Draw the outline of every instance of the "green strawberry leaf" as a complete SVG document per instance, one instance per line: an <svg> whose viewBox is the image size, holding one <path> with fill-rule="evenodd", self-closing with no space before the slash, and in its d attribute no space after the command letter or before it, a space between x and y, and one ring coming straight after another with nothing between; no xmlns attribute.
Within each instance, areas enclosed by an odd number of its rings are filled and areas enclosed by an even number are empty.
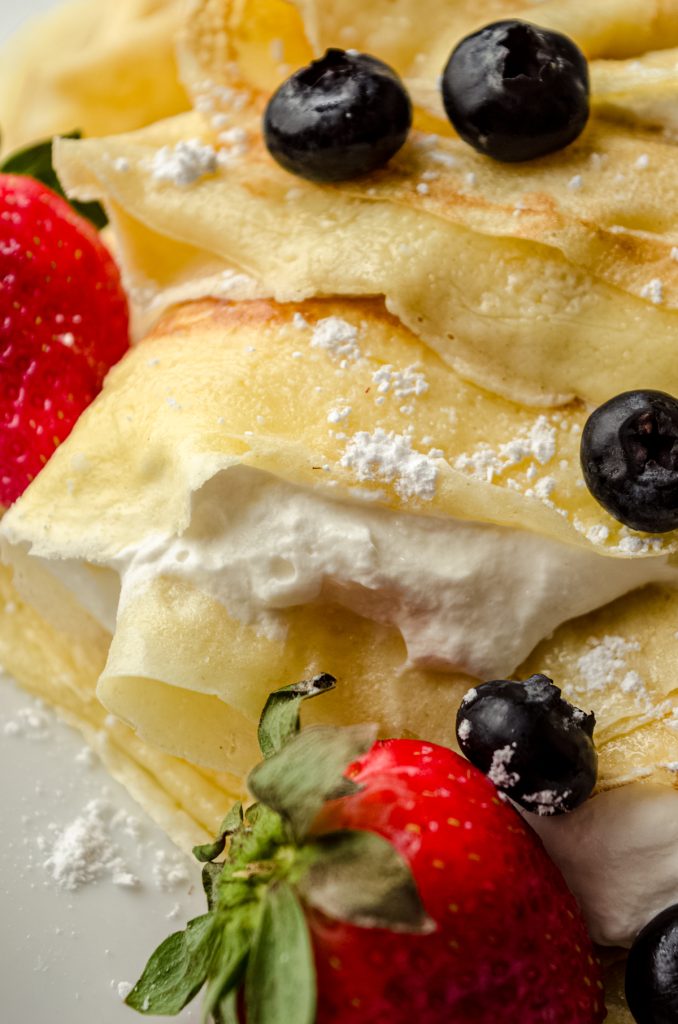
<svg viewBox="0 0 678 1024"><path fill-rule="evenodd" d="M329 916L365 928L386 928L392 931L425 934L435 930L435 924L425 911L408 863L390 842L382 836L366 831L342 831L321 837L305 848L304 855L310 857L310 864L296 883L297 890L306 903L322 911Z"/></svg>
<svg viewBox="0 0 678 1024"><path fill-rule="evenodd" d="M244 827L232 837L229 852L229 860L235 867L244 868L251 864L268 858L276 848L290 840L289 830L278 813L262 804L253 804L246 811Z"/></svg>
<svg viewBox="0 0 678 1024"><path fill-rule="evenodd" d="M247 926L245 917L242 913L239 917L234 917L224 929L220 949L212 965L216 972L209 978L202 1010L202 1024L207 1024L211 1014L213 1017L223 1016L222 1007L230 993L237 994L252 941L253 928Z"/></svg>
<svg viewBox="0 0 678 1024"><path fill-rule="evenodd" d="M13 153L0 164L1 173L29 176L39 181L62 197L82 216L91 221L99 231L108 224L108 219L102 206L96 202L83 203L69 199L64 192L53 166L52 151L52 140L50 139L29 146ZM61 136L70 139L78 139L82 137L78 130Z"/></svg>
<svg viewBox="0 0 678 1024"><path fill-rule="evenodd" d="M126 999L126 1004L144 1014L174 1015L180 1012L194 997L203 985L220 942L219 920L215 914L208 913L189 922L184 932L175 933L165 940L152 955L141 977Z"/></svg>
<svg viewBox="0 0 678 1024"><path fill-rule="evenodd" d="M280 882L269 889L265 897L248 964L245 986L248 1024L314 1024L316 1009L316 978L310 937L302 908L292 888L285 882Z"/></svg>
<svg viewBox="0 0 678 1024"><path fill-rule="evenodd" d="M217 885L224 868L224 864L208 862L204 864L202 872L202 883L207 899L208 909L212 910L216 904L218 891Z"/></svg>
<svg viewBox="0 0 678 1024"><path fill-rule="evenodd" d="M325 801L354 793L359 789L343 773L352 762L370 749L377 735L377 727L373 725L360 725L342 728L319 726L307 728L297 734L277 753L254 768L248 777L248 786L255 798L289 822L297 842L304 839Z"/></svg>
<svg viewBox="0 0 678 1024"><path fill-rule="evenodd" d="M227 837L238 831L243 823L243 808L241 803L237 803L228 813L221 824L217 838L213 843L194 847L192 852L199 862L210 862L222 854L225 848Z"/></svg>
<svg viewBox="0 0 678 1024"><path fill-rule="evenodd" d="M311 679L286 686L276 691L269 696L260 719L258 733L259 744L264 758L269 758L280 751L291 738L300 730L300 710L302 702L335 688L336 680L333 676L323 673Z"/></svg>

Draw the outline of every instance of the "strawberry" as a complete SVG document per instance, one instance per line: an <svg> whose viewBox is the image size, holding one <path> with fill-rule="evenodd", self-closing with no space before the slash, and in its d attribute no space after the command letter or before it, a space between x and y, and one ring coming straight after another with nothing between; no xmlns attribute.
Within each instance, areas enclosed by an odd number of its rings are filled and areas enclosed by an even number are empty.
<svg viewBox="0 0 678 1024"><path fill-rule="evenodd" d="M410 866L426 910L439 927L432 935L414 936L385 931L372 932L316 914L311 917L319 990L318 1024L348 1020L353 1024L409 1024L413 1020L460 1024L499 1024L502 1020L530 1024L583 1024L604 1019L600 974L579 909L560 874L535 835L480 771L449 749L412 740L391 740L377 744L346 772L361 788L358 793L326 805L315 827L325 830L368 829L388 839Z"/></svg>
<svg viewBox="0 0 678 1024"><path fill-rule="evenodd" d="M16 500L70 432L80 414L98 393L108 369L122 357L129 345L128 306L115 263L93 227L73 211L69 204L33 178L0 174L0 505L7 505Z"/></svg>
<svg viewBox="0 0 678 1024"><path fill-rule="evenodd" d="M209 911L159 946L127 1001L135 1009L155 1014L176 1014L207 983L205 1015L222 1024L355 1024L597 1024L605 1017L599 968L577 904L539 840L481 772L449 749L415 740L374 741L375 729L359 726L341 729L319 726L298 732L300 702L333 687L333 677L321 676L272 694L260 722L260 740L265 759L251 774L247 784L258 802L245 813L239 804L226 817L216 843L194 850L201 861ZM229 843L227 858L216 862Z"/></svg>

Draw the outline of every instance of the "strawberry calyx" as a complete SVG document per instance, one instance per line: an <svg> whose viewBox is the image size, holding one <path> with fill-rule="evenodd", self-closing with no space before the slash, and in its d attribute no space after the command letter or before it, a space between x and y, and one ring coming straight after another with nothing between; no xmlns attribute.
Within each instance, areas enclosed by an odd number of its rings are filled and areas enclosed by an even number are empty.
<svg viewBox="0 0 678 1024"><path fill-rule="evenodd" d="M91 222L97 230L102 230L108 223L108 218L101 204L95 201L82 202L69 198L61 185L53 164L53 138L50 137L13 152L0 163L0 173L27 176L41 182L70 204L77 213ZM57 137L67 139L81 139L82 132L75 130L67 133L62 133Z"/></svg>
<svg viewBox="0 0 678 1024"><path fill-rule="evenodd" d="M315 726L300 730L300 708L304 701L333 689L336 681L328 674L280 689L269 697L260 721L259 738L264 760L251 771L247 785L256 802L246 809L238 802L227 814L213 843L194 847L194 855L203 865L202 879L209 911L164 941L152 955L143 974L125 1001L133 1008L147 1014L175 1015L206 985L203 1018L221 1024L237 1024L239 992L244 991L247 1024L313 1024L317 1000L314 955L305 910L310 908L332 918L363 928L380 928L426 935L436 927L424 908L408 863L388 840L370 831L342 830L316 836L313 825L326 802L358 792L360 787L344 774L351 764L373 747L377 729L370 725L343 727Z"/></svg>

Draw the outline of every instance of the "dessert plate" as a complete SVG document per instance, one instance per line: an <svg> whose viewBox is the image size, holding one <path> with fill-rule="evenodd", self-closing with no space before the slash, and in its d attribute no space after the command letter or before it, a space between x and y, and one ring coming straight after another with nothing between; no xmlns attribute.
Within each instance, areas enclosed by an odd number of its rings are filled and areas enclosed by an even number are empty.
<svg viewBox="0 0 678 1024"><path fill-rule="evenodd" d="M0 689L0 771L4 780L0 820L0 913L3 923L0 945L1 1016L9 1024L47 1024L56 1019L75 1024L132 1024L136 1015L121 1001L130 983L134 982L150 952L173 926L182 927L186 920L201 913L204 899L191 864L109 775L98 760L86 754L81 737L4 677ZM101 831L116 849L117 866L104 867L105 849L98 849L93 837ZM183 1024L200 1019L198 1004L176 1019ZM100 874L87 883L83 880L90 874ZM87 821L96 825L92 835Z"/></svg>
<svg viewBox="0 0 678 1024"><path fill-rule="evenodd" d="M54 1020L68 1020L69 1024L130 1024L136 1015L121 1002L127 984L134 982L150 952L167 933L176 914L177 927L203 910L204 896L195 886L196 872L163 833L109 775L97 759L84 756L82 738L4 678L0 687L0 773L3 780L0 821L0 961L1 1015L6 1024L46 1024ZM94 800L99 802L88 814L102 813L125 870L139 879L133 887L115 884L109 871L69 892L54 880L54 870L61 878L58 856L51 869L46 865L61 833L75 823L87 820L86 806ZM51 0L25 0L20 9L0 3L0 43L26 20L57 5ZM197 1004L175 1019L183 1024L199 1020L200 1008ZM84 846L72 832L68 833L82 854ZM99 862L91 849L90 869Z"/></svg>

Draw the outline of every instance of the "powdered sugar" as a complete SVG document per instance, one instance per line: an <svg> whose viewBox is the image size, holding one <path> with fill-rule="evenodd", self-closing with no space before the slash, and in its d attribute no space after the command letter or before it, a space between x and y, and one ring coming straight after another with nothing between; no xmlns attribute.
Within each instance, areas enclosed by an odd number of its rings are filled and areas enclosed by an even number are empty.
<svg viewBox="0 0 678 1024"><path fill-rule="evenodd" d="M576 530L581 533L594 545L604 545L609 538L610 532L608 527L602 524L595 524L591 526L586 526L577 516L573 520L573 525Z"/></svg>
<svg viewBox="0 0 678 1024"><path fill-rule="evenodd" d="M417 363L402 370L395 370L392 365L388 364L381 367L373 373L372 380L377 386L378 393L383 395L391 393L397 398L405 398L411 396L418 396L428 391L429 385L423 373L419 371Z"/></svg>
<svg viewBox="0 0 678 1024"><path fill-rule="evenodd" d="M297 330L305 330L310 329L310 325L303 315L297 311L294 314L292 321L292 326Z"/></svg>
<svg viewBox="0 0 678 1024"><path fill-rule="evenodd" d="M629 669L627 662L627 655L640 650L640 644L634 640L628 640L620 636L607 635L600 639L592 638L588 642L588 650L577 660L577 669L583 683L582 689L588 694L599 692L611 686L615 686L625 693L634 695L639 699L645 698L647 694L645 684L637 672Z"/></svg>
<svg viewBox="0 0 678 1024"><path fill-rule="evenodd" d="M335 425L345 422L352 412L352 406L339 406L330 410L327 417L328 423Z"/></svg>
<svg viewBox="0 0 678 1024"><path fill-rule="evenodd" d="M464 741L469 738L472 730L471 722L467 719L463 719L460 723L457 729L457 733L460 740Z"/></svg>
<svg viewBox="0 0 678 1024"><path fill-rule="evenodd" d="M377 428L373 433L361 431L351 437L340 461L341 466L352 470L358 481L377 481L395 484L395 490L403 499L416 498L423 500L431 500L435 494L438 472L437 464L431 456L414 450L409 436Z"/></svg>
<svg viewBox="0 0 678 1024"><path fill-rule="evenodd" d="M336 315L319 320L315 325L310 343L311 347L324 350L334 359L339 360L343 366L361 359L361 352L358 342L358 328Z"/></svg>
<svg viewBox="0 0 678 1024"><path fill-rule="evenodd" d="M187 868L186 859L179 852L175 855L169 854L162 850L158 850L155 854L152 870L153 880L158 888L164 891L169 891L189 882L190 878Z"/></svg>
<svg viewBox="0 0 678 1024"><path fill-rule="evenodd" d="M138 878L128 870L112 837L110 828L113 811L111 805L100 799L90 801L79 816L63 829L51 826L52 836L40 838L38 845L46 854L43 866L58 887L72 892L104 876L109 876L116 885L132 887L138 884Z"/></svg>
<svg viewBox="0 0 678 1024"><path fill-rule="evenodd" d="M500 789L509 789L517 785L520 780L520 776L515 772L509 771L509 766L515 754L516 748L516 742L494 751L490 768L487 774L488 778Z"/></svg>
<svg viewBox="0 0 678 1024"><path fill-rule="evenodd" d="M28 739L32 741L43 741L49 738L52 717L40 702L36 702L31 706L19 709L12 718L2 722L2 732L5 737L19 737Z"/></svg>
<svg viewBox="0 0 678 1024"><path fill-rule="evenodd" d="M641 288L641 297L648 299L655 305L663 304L664 298L664 286L662 280L658 278L654 278Z"/></svg>
<svg viewBox="0 0 678 1024"><path fill-rule="evenodd" d="M610 549L614 552L626 555L643 555L655 552L661 552L664 548L664 542L662 538L658 537L642 537L633 533L626 527L622 527L619 533L620 538L618 544Z"/></svg>
<svg viewBox="0 0 678 1024"><path fill-rule="evenodd" d="M173 146L165 146L156 152L151 161L151 172L154 179L159 182L168 182L181 187L190 186L202 177L216 172L218 165L217 153L212 146L205 144L199 139L180 140Z"/></svg>
<svg viewBox="0 0 678 1024"><path fill-rule="evenodd" d="M500 475L508 469L529 460L541 466L546 465L556 454L556 429L542 414L530 428L522 432L515 438L502 444L496 449L485 443L479 444L473 453L459 455L454 464L456 469L468 473L476 479L481 479L491 482L496 475Z"/></svg>
<svg viewBox="0 0 678 1024"><path fill-rule="evenodd" d="M521 803L528 806L528 808L531 812L543 817L555 815L564 809L567 798L571 795L571 791L567 790L561 794L553 790L545 789L544 790L521 796Z"/></svg>

